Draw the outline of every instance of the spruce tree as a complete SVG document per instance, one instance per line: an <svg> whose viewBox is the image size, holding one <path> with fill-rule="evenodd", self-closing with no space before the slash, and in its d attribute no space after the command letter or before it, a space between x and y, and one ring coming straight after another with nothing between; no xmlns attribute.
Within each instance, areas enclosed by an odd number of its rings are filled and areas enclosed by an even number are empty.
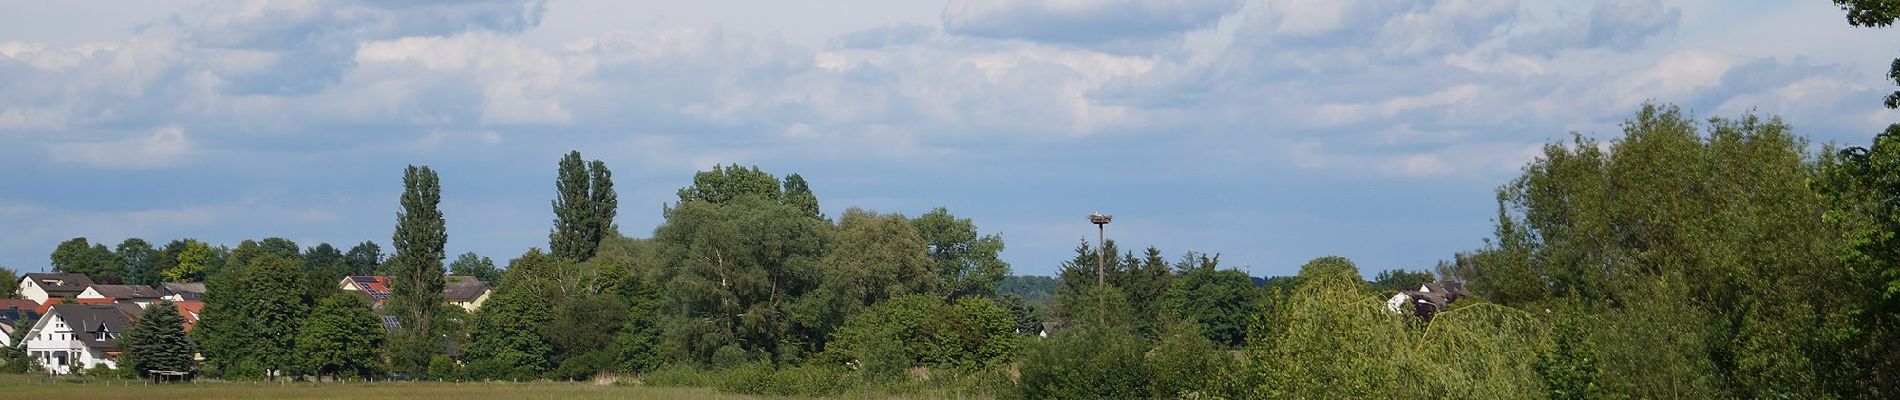
<svg viewBox="0 0 1900 400"><path fill-rule="evenodd" d="M194 354L196 350L194 344L187 336L183 328L184 320L173 302L162 300L147 307L141 314L139 320L127 333L123 340L126 351L127 367L141 376L147 376L150 371L168 371L189 372L195 370Z"/></svg>
<svg viewBox="0 0 1900 400"><path fill-rule="evenodd" d="M446 241L445 220L438 207L441 199L439 179L434 171L427 167L409 166L405 172L404 185L397 225L392 240L396 254L388 261L392 291L388 305L402 326L392 353L393 367L401 371L420 372L431 356L441 351L441 343L432 333L435 316L441 308L444 283L444 246Z"/></svg>

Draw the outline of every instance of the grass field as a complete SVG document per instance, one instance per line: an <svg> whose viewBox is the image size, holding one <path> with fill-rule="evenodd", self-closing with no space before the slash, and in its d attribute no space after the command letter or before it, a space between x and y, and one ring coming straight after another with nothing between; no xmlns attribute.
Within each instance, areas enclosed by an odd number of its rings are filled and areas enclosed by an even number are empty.
<svg viewBox="0 0 1900 400"><path fill-rule="evenodd" d="M131 380L82 380L31 375L13 375L0 375L0 399L39 399L62 398L162 400L211 399L425 399L448 400L505 399L754 399L758 397L720 393L708 388L687 388L605 385L565 382L501 383L381 382L321 383L207 382L151 385Z"/></svg>

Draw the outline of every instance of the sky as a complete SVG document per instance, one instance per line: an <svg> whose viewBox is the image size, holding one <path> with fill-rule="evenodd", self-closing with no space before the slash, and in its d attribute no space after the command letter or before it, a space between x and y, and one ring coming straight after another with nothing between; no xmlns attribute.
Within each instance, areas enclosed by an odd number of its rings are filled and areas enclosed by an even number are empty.
<svg viewBox="0 0 1900 400"><path fill-rule="evenodd" d="M1577 134L1609 140L1644 102L1676 104L1700 117L1778 115L1815 143L1863 144L1900 115L1882 108L1885 68L1900 51L1900 29L1856 29L1827 1L1204 0L472 1L56 1L0 0L0 265L23 271L46 270L54 246L76 236L111 245L133 236L159 244L184 237L225 245L277 235L307 246L375 241L389 250L404 165L429 165L440 173L450 255L473 251L503 263L532 247L546 247L557 160L572 149L614 171L622 233L644 238L662 223L661 210L696 171L731 162L806 177L830 216L852 207L916 216L940 205L1006 241L1004 256L1017 274L1052 275L1096 229L1085 217L1094 211L1116 216L1106 233L1125 248L1155 246L1172 258L1189 250L1222 255L1223 264L1261 276L1293 274L1304 261L1328 255L1348 256L1365 271L1424 268L1485 243L1497 213L1495 193L1547 144Z"/></svg>

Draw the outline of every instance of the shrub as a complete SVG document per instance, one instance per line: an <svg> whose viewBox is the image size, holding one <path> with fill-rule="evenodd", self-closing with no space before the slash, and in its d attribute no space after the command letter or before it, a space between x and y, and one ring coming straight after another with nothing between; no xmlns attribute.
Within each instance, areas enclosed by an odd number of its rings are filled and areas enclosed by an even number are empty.
<svg viewBox="0 0 1900 400"><path fill-rule="evenodd" d="M1142 345L1132 332L1098 327L1085 327L1058 332L1055 336L1029 346L1020 367L1021 373L1018 396L1028 399L1055 399L1144 398L1149 396L1150 373L1144 363Z"/></svg>
<svg viewBox="0 0 1900 400"><path fill-rule="evenodd" d="M810 365L776 368L766 363L750 363L720 373L716 380L716 387L723 391L742 394L784 396L829 396L838 395L861 385L857 375L831 365Z"/></svg>
<svg viewBox="0 0 1900 400"><path fill-rule="evenodd" d="M656 386L711 387L715 385L714 375L710 373L686 364L667 364L640 375L639 380L642 384Z"/></svg>
<svg viewBox="0 0 1900 400"><path fill-rule="evenodd" d="M1152 371L1151 392L1155 397L1166 398L1180 397L1190 392L1211 387L1233 367L1234 357L1203 334L1198 324L1186 321L1176 321L1165 325L1161 339L1146 355L1147 364Z"/></svg>
<svg viewBox="0 0 1900 400"><path fill-rule="evenodd" d="M446 356L442 355L436 355L431 358L426 371L429 378L439 380L453 381L463 379L457 367L453 361Z"/></svg>

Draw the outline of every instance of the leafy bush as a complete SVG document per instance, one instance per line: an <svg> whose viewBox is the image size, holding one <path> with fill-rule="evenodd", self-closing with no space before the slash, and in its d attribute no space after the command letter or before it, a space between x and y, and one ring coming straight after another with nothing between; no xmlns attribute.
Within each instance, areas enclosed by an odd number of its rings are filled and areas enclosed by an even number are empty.
<svg viewBox="0 0 1900 400"><path fill-rule="evenodd" d="M878 304L846 320L824 355L819 357L824 363L858 369L874 379L891 379L914 365L963 368L1000 365L1014 357L1020 346L1020 336L1014 334L1015 318L1008 310L985 298L966 297L951 305L936 296L914 295L895 298Z"/></svg>
<svg viewBox="0 0 1900 400"><path fill-rule="evenodd" d="M454 362L446 356L442 355L436 355L431 358L426 371L429 378L437 380L453 381L462 379L460 372Z"/></svg>
<svg viewBox="0 0 1900 400"><path fill-rule="evenodd" d="M1058 332L1052 337L1029 346L1020 367L1020 380L1017 394L1024 399L1061 399L1144 398L1149 396L1150 375L1143 358L1144 348L1133 332L1095 327L1086 327Z"/></svg>
<svg viewBox="0 0 1900 400"><path fill-rule="evenodd" d="M1214 342L1204 336L1198 324L1183 321L1165 324L1161 340L1146 353L1147 365L1152 370L1151 393L1156 397L1179 397L1195 391L1213 387L1233 367L1234 357Z"/></svg>
<svg viewBox="0 0 1900 400"><path fill-rule="evenodd" d="M723 391L744 394L786 396L828 396L841 394L859 386L861 382L856 375L839 367L827 365L808 365L777 368L765 363L751 363L721 372L716 380L716 387Z"/></svg>

